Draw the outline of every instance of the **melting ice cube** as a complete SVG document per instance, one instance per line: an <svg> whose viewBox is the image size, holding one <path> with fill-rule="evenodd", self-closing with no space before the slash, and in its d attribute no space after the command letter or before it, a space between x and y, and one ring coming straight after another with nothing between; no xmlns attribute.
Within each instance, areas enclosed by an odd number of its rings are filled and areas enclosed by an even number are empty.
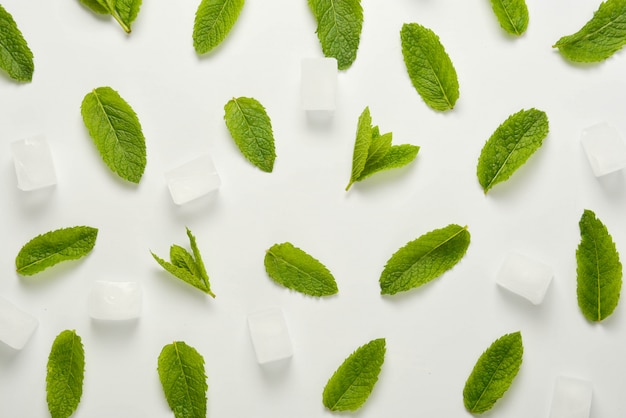
<svg viewBox="0 0 626 418"><path fill-rule="evenodd" d="M53 159L47 142L44 136L38 136L13 142L12 141L11 146L17 179L17 187L22 190L29 191L51 186L57 183Z"/></svg>
<svg viewBox="0 0 626 418"><path fill-rule="evenodd" d="M337 62L335 58L308 58L301 61L301 96L303 109L309 111L334 111L336 106L337 76Z"/></svg>
<svg viewBox="0 0 626 418"><path fill-rule="evenodd" d="M540 304L543 300L545 294L553 276L552 270L549 266L523 255L515 253L510 253L505 260L497 274L496 280L497 284L529 300L534 304Z"/></svg>
<svg viewBox="0 0 626 418"><path fill-rule="evenodd" d="M555 383L551 409L550 418L589 418L592 398L592 385L588 382L583 380L567 377L559 376Z"/></svg>
<svg viewBox="0 0 626 418"><path fill-rule="evenodd" d="M102 320L128 320L140 317L142 301L142 293L139 283L135 282L118 282L101 280L94 283L89 296L88 305L89 314L92 318Z"/></svg>
<svg viewBox="0 0 626 418"><path fill-rule="evenodd" d="M626 165L626 145L615 128L605 123L601 123L582 130L581 143L586 153L594 175L598 177L623 169Z"/></svg>
<svg viewBox="0 0 626 418"><path fill-rule="evenodd" d="M0 340L9 346L15 349L20 350L24 347L36 329L38 325L37 319L18 308L10 302L5 299L0 297Z"/></svg>
<svg viewBox="0 0 626 418"><path fill-rule="evenodd" d="M172 198L175 204L181 205L203 196L219 188L222 183L211 158L207 153L175 168L165 173L166 181Z"/></svg>
<svg viewBox="0 0 626 418"><path fill-rule="evenodd" d="M263 364L288 358L293 355L291 340L286 324L282 310L278 308L271 308L253 313L248 316L248 323L250 334L255 351L258 363Z"/></svg>

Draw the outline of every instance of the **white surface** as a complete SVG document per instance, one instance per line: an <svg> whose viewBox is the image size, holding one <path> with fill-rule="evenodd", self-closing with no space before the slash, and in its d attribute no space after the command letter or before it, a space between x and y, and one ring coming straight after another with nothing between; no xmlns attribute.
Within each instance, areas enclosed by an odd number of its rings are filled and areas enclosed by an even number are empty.
<svg viewBox="0 0 626 418"><path fill-rule="evenodd" d="M37 319L31 315L23 311L13 304L4 298L0 296L0 340L8 346L19 351L24 347L35 331L38 325Z"/></svg>
<svg viewBox="0 0 626 418"><path fill-rule="evenodd" d="M621 170L626 166L626 145L615 128L605 123L600 123L584 129L581 134L581 142L586 153L590 164L593 171L596 176L603 176L616 171Z"/></svg>
<svg viewBox="0 0 626 418"><path fill-rule="evenodd" d="M17 186L20 190L29 191L51 186L56 184L56 175L53 158L47 142L44 136L40 135L35 137L18 140L11 143L11 148L17 181Z"/></svg>
<svg viewBox="0 0 626 418"><path fill-rule="evenodd" d="M120 282L101 280L94 282L88 300L88 311L91 318L102 320L128 320L140 317L142 304L142 293L140 284L136 282Z"/></svg>
<svg viewBox="0 0 626 418"><path fill-rule="evenodd" d="M221 184L221 180L216 170L214 163L209 154L204 154L166 172L165 177L172 199L175 204L180 205L187 203L206 195L218 189Z"/></svg>
<svg viewBox="0 0 626 418"><path fill-rule="evenodd" d="M543 300L549 285L553 277L553 273L551 267L530 257L513 252L507 255L498 272L496 277L496 281L498 285L527 299L535 305L540 304Z"/></svg>
<svg viewBox="0 0 626 418"><path fill-rule="evenodd" d="M592 386L590 382L583 380L564 376L560 376L556 379L555 383L550 415L549 418L589 418L592 400Z"/></svg>
<svg viewBox="0 0 626 418"><path fill-rule="evenodd" d="M0 75L0 244L0 294L41 320L29 344L18 353L0 346L0 416L46 417L45 368L52 340L63 329L75 329L83 339L87 363L83 396L74 418L121 417L172 417L156 375L157 356L165 344L183 339L205 357L208 380L208 417L331 417L321 403L322 387L347 354L371 338L387 338L386 360L374 393L358 413L359 418L394 416L467 417L461 392L478 356L495 338L520 329L525 347L524 362L513 386L492 410L494 416L513 418L548 417L555 376L574 375L594 383L593 417L620 417L626 409L622 372L626 369L626 312L623 302L601 325L587 322L577 306L575 251L580 239L578 222L585 208L592 209L609 229L621 254L626 254L626 184L623 171L595 178L579 141L581 129L603 121L626 133L626 50L598 65L568 64L551 45L563 35L574 33L592 16L600 2L583 0L527 0L531 21L527 33L517 40L503 33L487 1L429 0L363 1L365 23L357 59L350 69L338 75L337 111L326 123L310 120L300 106L300 65L303 58L321 56L313 18L305 0L249 0L227 40L209 56L197 57L190 41L197 2L144 1L130 37L112 20L92 15L76 1L6 0L1 3L14 16L36 57L32 84L17 84ZM148 164L138 187L125 183L106 168L81 121L80 102L90 90L106 84L117 90L138 113L146 138ZM472 241L464 259L444 276L419 289L391 297L381 297L378 280L386 261L398 248L426 232L452 223L468 226ZM460 98L452 112L440 113L429 110L412 86L402 60L399 33L404 22L418 22L436 31L460 75ZM548 113L551 130L543 145L513 177L484 194L476 178L476 161L485 142L508 115L533 106ZM326 264L337 280L339 294L322 300L303 296L274 284L262 266L266 248L285 240L296 244ZM258 98L272 119L278 155L273 173L262 173L241 156L223 123L224 104L239 95ZM413 165L374 176L343 191L349 180L357 119L367 105L382 132L393 132L394 143L421 146ZM94 250L84 259L59 265L32 277L19 277L13 263L21 246L39 233L71 225L90 225L100 229ZM246 315L265 306L280 306L287 315L295 354L286 367L269 372L257 365L247 329ZM145 293L141 320L111 326L88 318L86 300L94 280L104 277L125 277L140 282ZM553 267L554 279L543 303L536 307L496 286L493 279L504 256L512 250L534 255ZM9 142L44 132L54 152L58 186L26 194L17 189ZM217 193L182 206L174 205L162 177L165 170L201 153L211 153L223 184ZM193 231L205 261L215 299L169 276L148 253L166 254L173 243L186 246L185 225Z"/></svg>
<svg viewBox="0 0 626 418"><path fill-rule="evenodd" d="M302 108L307 111L334 111L336 107L337 84L338 72L336 58L306 58L301 61L301 92Z"/></svg>
<svg viewBox="0 0 626 418"><path fill-rule="evenodd" d="M274 362L292 357L293 351L291 339L283 313L280 308L267 308L248 315L248 323L251 340L253 345L258 363L263 364Z"/></svg>

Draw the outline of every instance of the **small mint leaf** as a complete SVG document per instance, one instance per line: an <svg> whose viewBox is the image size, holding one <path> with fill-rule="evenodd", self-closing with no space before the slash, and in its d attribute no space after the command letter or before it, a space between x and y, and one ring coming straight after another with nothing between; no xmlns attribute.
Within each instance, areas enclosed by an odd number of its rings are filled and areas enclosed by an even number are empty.
<svg viewBox="0 0 626 418"><path fill-rule="evenodd" d="M202 0L196 12L195 20L193 30L193 43L197 54L203 54L209 52L221 43L226 37L236 22L244 5L244 0Z"/></svg>

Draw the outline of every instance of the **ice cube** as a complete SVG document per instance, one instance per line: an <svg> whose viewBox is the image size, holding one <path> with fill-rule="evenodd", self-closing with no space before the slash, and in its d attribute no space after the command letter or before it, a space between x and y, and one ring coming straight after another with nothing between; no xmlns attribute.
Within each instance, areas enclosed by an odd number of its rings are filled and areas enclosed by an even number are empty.
<svg viewBox="0 0 626 418"><path fill-rule="evenodd" d="M587 381L569 377L559 376L555 383L550 415L550 418L589 418L592 398L592 385Z"/></svg>
<svg viewBox="0 0 626 418"><path fill-rule="evenodd" d="M94 282L89 296L88 305L89 314L93 319L106 320L128 320L140 317L142 301L142 294L140 285L136 282L120 282L99 280Z"/></svg>
<svg viewBox="0 0 626 418"><path fill-rule="evenodd" d="M181 205L203 196L219 188L222 183L210 155L204 154L177 167L165 173L166 181L172 198L175 204Z"/></svg>
<svg viewBox="0 0 626 418"><path fill-rule="evenodd" d="M47 141L43 135L12 142L11 146L17 179L17 187L22 190L29 191L55 185L57 182L53 159Z"/></svg>
<svg viewBox="0 0 626 418"><path fill-rule="evenodd" d="M336 106L337 76L337 62L335 58L307 58L302 60L301 65L301 96L303 109L307 111L334 111Z"/></svg>
<svg viewBox="0 0 626 418"><path fill-rule="evenodd" d="M37 319L23 311L10 302L0 296L0 341L15 349L20 350L24 347L36 329L38 325Z"/></svg>
<svg viewBox="0 0 626 418"><path fill-rule="evenodd" d="M587 128L582 131L581 138L582 145L586 153L594 175L598 177L623 169L626 165L626 145L615 128L605 123L601 123Z"/></svg>
<svg viewBox="0 0 626 418"><path fill-rule="evenodd" d="M498 285L527 299L535 305L539 304L543 301L545 294L553 276L551 267L521 254L514 253L510 253L501 266L497 274L496 281Z"/></svg>
<svg viewBox="0 0 626 418"><path fill-rule="evenodd" d="M284 316L280 308L268 308L248 315L248 326L258 363L263 364L289 358L293 355L291 340L286 324Z"/></svg>

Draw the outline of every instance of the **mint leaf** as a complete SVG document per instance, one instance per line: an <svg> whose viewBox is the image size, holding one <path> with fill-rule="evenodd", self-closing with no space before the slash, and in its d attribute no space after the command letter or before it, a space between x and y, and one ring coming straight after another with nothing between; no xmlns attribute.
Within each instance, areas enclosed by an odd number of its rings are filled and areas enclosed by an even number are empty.
<svg viewBox="0 0 626 418"><path fill-rule="evenodd" d="M87 255L94 248L98 230L88 226L76 226L72 227L59 229L47 232L32 239L23 246L18 253L15 262L17 272L22 275L33 275L57 264L64 261L79 259Z"/></svg>
<svg viewBox="0 0 626 418"><path fill-rule="evenodd" d="M280 244L276 244L267 250L264 261L265 268L269 276L276 282L288 288L310 296L326 296L336 294L338 291L337 285L334 278L328 269L319 261L302 250L294 246L288 242Z"/></svg>
<svg viewBox="0 0 626 418"><path fill-rule="evenodd" d="M416 23L403 24L401 31L402 52L408 73L413 85L426 104L434 110L445 111L453 108L459 96L459 85L456 71L438 36L431 30Z"/></svg>
<svg viewBox="0 0 626 418"><path fill-rule="evenodd" d="M612 314L618 303L622 284L622 265L614 242L605 225L596 217L595 213L589 210L585 210L579 222L581 240L576 252L577 266L577 290L578 304L584 316L591 321L600 321Z"/></svg>
<svg viewBox="0 0 626 418"><path fill-rule="evenodd" d="M590 20L577 32L571 35L560 38L553 46L557 48L564 57L574 62L597 62L605 60L621 49L626 42L626 0L607 0L601 4Z"/></svg>
<svg viewBox="0 0 626 418"><path fill-rule="evenodd" d="M94 12L100 14L110 14L109 11L108 7L106 3L106 0L79 0L82 4L90 9Z"/></svg>
<svg viewBox="0 0 626 418"><path fill-rule="evenodd" d="M378 172L394 168L398 168L406 165L413 161L417 155L420 147L406 144L397 146L391 146L392 138L392 134L388 133L381 135L378 126L372 127L370 112L367 106L360 116L358 121L356 138L353 153L353 158L351 176L350 180L345 190L349 190L353 183L360 181Z"/></svg>
<svg viewBox="0 0 626 418"><path fill-rule="evenodd" d="M373 340L357 349L341 364L328 381L323 392L323 405L331 411L354 411L358 409L366 402L376 383L383 364L386 350L384 338Z"/></svg>
<svg viewBox="0 0 626 418"><path fill-rule="evenodd" d="M470 243L470 235L466 228L455 224L451 224L443 228L431 231L408 243L391 256L387 262L379 280L382 294L387 294L391 295L423 285L438 277L456 265L464 256Z"/></svg>
<svg viewBox="0 0 626 418"><path fill-rule="evenodd" d="M502 28L510 34L518 36L524 33L528 27L529 17L527 6L524 0L491 0L493 10Z"/></svg>
<svg viewBox="0 0 626 418"><path fill-rule="evenodd" d="M515 333L507 334L494 341L491 345L479 358L466 382L463 392L464 404L468 411L475 414L479 414L491 409L498 399L500 399L509 388L518 372L522 363L523 347L521 333L516 331Z"/></svg>
<svg viewBox="0 0 626 418"><path fill-rule="evenodd" d="M522 166L541 145L549 130L547 115L542 111L534 109L522 110L508 117L496 130L485 144L479 157L477 168L477 177L485 193L495 185L508 179L518 168Z"/></svg>
<svg viewBox="0 0 626 418"><path fill-rule="evenodd" d="M158 358L158 373L166 399L176 418L206 418L207 410L207 395L208 385L206 381L207 377L205 373L203 357L192 347L183 342L178 341L164 346Z"/></svg>
<svg viewBox="0 0 626 418"><path fill-rule="evenodd" d="M81 105L81 112L84 123L99 152L107 166L114 172L125 180L138 184L143 174L146 163L146 149L145 140L140 123L134 111L130 106L116 91L109 87L99 87L86 95Z"/></svg>
<svg viewBox="0 0 626 418"><path fill-rule="evenodd" d="M138 14L143 0L78 0L84 5L94 12L100 14L108 14L112 16L124 30L127 34L131 32L131 26Z"/></svg>
<svg viewBox="0 0 626 418"><path fill-rule="evenodd" d="M337 60L338 70L345 70L350 67L356 58L363 22L363 11L359 0L307 0L317 23L317 35L322 47L322 51L326 57L333 57Z"/></svg>
<svg viewBox="0 0 626 418"><path fill-rule="evenodd" d="M244 5L244 0L202 0L196 12L193 33L193 42L195 50L199 54L203 54L212 50L224 40L236 22L241 11Z"/></svg>
<svg viewBox="0 0 626 418"><path fill-rule="evenodd" d="M11 14L0 5L0 68L5 71L13 80L28 82L32 81L34 69L33 53L28 46L26 41L13 18Z"/></svg>
<svg viewBox="0 0 626 418"><path fill-rule="evenodd" d="M153 257L165 270L179 279L214 297L216 295L210 290L209 278L196 242L196 238L187 227L186 232L191 245L192 253L177 245L170 246L170 263L151 252Z"/></svg>
<svg viewBox="0 0 626 418"><path fill-rule="evenodd" d="M82 395L85 364L84 350L81 339L74 330L64 330L56 337L52 345L47 364L46 389L48 408L52 418L69 418L77 408Z"/></svg>
<svg viewBox="0 0 626 418"><path fill-rule="evenodd" d="M228 129L237 146L245 157L253 164L265 172L272 172L274 163L276 156L272 128L270 119L266 112L264 107L255 98L240 97L231 99L225 106L225 114L224 118Z"/></svg>

